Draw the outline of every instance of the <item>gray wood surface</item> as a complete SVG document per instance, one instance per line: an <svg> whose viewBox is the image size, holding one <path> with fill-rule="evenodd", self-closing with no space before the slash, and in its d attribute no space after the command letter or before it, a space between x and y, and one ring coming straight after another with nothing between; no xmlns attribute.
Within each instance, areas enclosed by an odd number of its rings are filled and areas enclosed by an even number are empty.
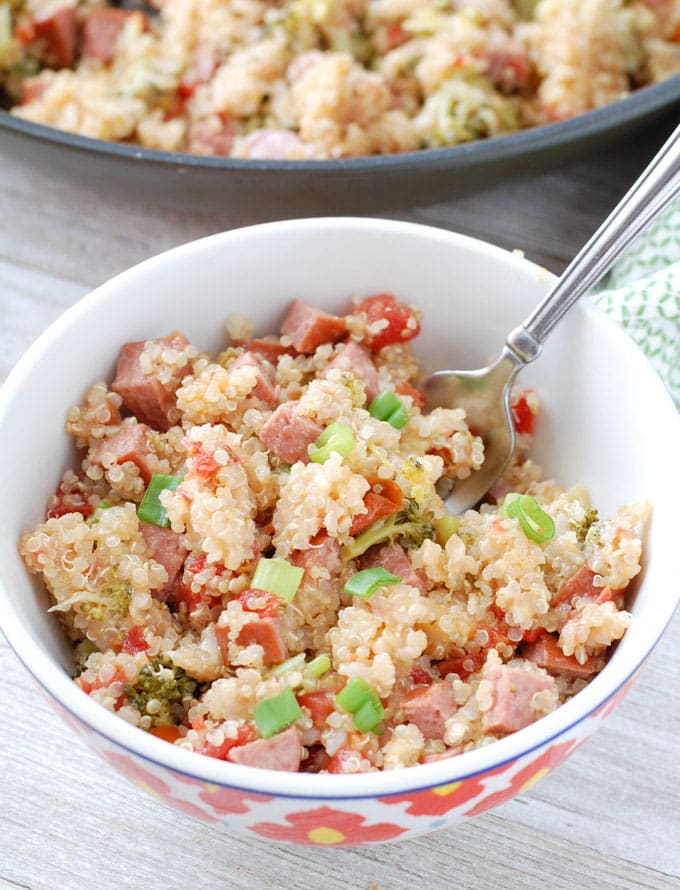
<svg viewBox="0 0 680 890"><path fill-rule="evenodd" d="M628 697L598 733L562 767L523 796L465 825L409 842L350 850L282 847L233 836L170 811L106 768L52 711L4 641L0 639L0 712L3 717L0 774L0 887L63 890L98 888L251 888L255 890L370 890L517 888L680 888L680 616L676 618ZM136 262L179 243L242 223L224 214L183 214L137 204L132 195L106 201L50 174L3 158L0 142L0 383L37 334L89 289ZM611 150L543 175L499 186L471 197L426 208L409 208L389 215L454 229L514 249L558 272L619 198L674 123L668 119Z"/></svg>

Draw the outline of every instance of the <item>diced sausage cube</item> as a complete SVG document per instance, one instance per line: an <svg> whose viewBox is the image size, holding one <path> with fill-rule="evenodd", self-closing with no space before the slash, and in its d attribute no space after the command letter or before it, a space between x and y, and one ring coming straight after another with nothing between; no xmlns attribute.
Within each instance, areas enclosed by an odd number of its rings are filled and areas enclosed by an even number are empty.
<svg viewBox="0 0 680 890"><path fill-rule="evenodd" d="M565 583L552 599L551 604L554 606L561 603L570 601L575 596L593 596L593 580L595 576L594 572L586 566L584 566L570 578ZM602 589L597 589L596 596Z"/></svg>
<svg viewBox="0 0 680 890"><path fill-rule="evenodd" d="M552 688L556 682L553 677L506 665L495 665L486 674L484 678L492 683L493 706L484 713L482 721L484 731L494 733L511 733L531 724L538 717L531 700L535 694Z"/></svg>
<svg viewBox="0 0 680 890"><path fill-rule="evenodd" d="M75 7L69 6L57 9L50 13L39 14L33 21L33 30L36 40L42 44L41 59L45 66L53 68L71 67L75 62L78 38L78 31Z"/></svg>
<svg viewBox="0 0 680 890"><path fill-rule="evenodd" d="M284 402L273 413L260 430L260 438L265 447L282 461L291 464L297 461L308 462L307 448L317 440L323 428L310 418L297 414L293 402Z"/></svg>
<svg viewBox="0 0 680 890"><path fill-rule="evenodd" d="M250 394L267 405L271 406L275 404L277 400L274 386L268 373L262 364L252 352L247 351L236 360L229 368L230 373L242 367L247 366L255 368L257 372L256 382Z"/></svg>
<svg viewBox="0 0 680 890"><path fill-rule="evenodd" d="M83 31L84 49L84 55L98 60L108 66L115 58L117 40L131 16L141 16L140 12L102 6L97 6L90 10L85 19Z"/></svg>
<svg viewBox="0 0 680 890"><path fill-rule="evenodd" d="M359 560L361 569L377 567L382 567L392 574L400 578L404 584L418 588L424 594L427 589L425 580L412 565L404 548L400 544L384 544L370 548Z"/></svg>
<svg viewBox="0 0 680 890"><path fill-rule="evenodd" d="M153 559L165 568L168 575L168 581L159 593L159 599L173 587L178 577L186 556L187 550L183 537L169 528L164 528L140 521L140 531L147 546L151 550Z"/></svg>
<svg viewBox="0 0 680 890"><path fill-rule="evenodd" d="M288 648L283 634L280 620L276 618L264 617L245 624L238 636L237 641L238 645L245 646L256 644L264 649L263 662L266 665L279 664L288 657Z"/></svg>
<svg viewBox="0 0 680 890"><path fill-rule="evenodd" d="M446 720L455 714L457 706L452 685L445 681L436 681L429 686L415 689L407 694L404 698L402 706L408 721L415 724L421 731L426 739L442 739L444 735Z"/></svg>
<svg viewBox="0 0 680 890"><path fill-rule="evenodd" d="M535 641L524 645L521 651L521 656L531 662L544 669L550 674L555 676L564 675L577 678L587 678L600 670L601 666L599 660L591 656L581 665L574 656L566 656L559 647L556 637L549 633L543 631Z"/></svg>
<svg viewBox="0 0 680 890"><path fill-rule="evenodd" d="M149 444L149 427L142 423L134 423L121 429L118 433L98 441L90 450L88 456L91 463L98 464L108 470L114 463L120 465L127 462L132 462L137 466L144 481L148 483L151 479L152 473L147 460L152 453Z"/></svg>
<svg viewBox="0 0 680 890"><path fill-rule="evenodd" d="M341 339L346 333L346 324L344 319L327 313L317 307L299 300L294 300L290 307L281 327L281 333L289 337L294 347L298 352L308 354L314 353L317 347L325 343L334 343Z"/></svg>
<svg viewBox="0 0 680 890"><path fill-rule="evenodd" d="M379 376L370 354L366 349L354 341L351 340L341 346L335 358L327 365L326 372L336 368L350 372L364 384L368 405L373 400L380 390Z"/></svg>
<svg viewBox="0 0 680 890"><path fill-rule="evenodd" d="M116 375L111 388L121 396L125 405L140 421L162 432L167 432L174 422L173 412L176 408L176 391L182 379L190 370L189 363L173 370L169 381L163 382L155 375L144 371L140 363L140 358L148 341L125 343L120 352L117 364ZM189 346L189 341L181 334L174 334L168 337L152 341L153 343L164 344L173 349L180 351Z"/></svg>
<svg viewBox="0 0 680 890"><path fill-rule="evenodd" d="M239 764L266 769L284 771L299 771L302 753L302 747L299 733L294 725L268 739L261 739L230 749L228 759Z"/></svg>
<svg viewBox="0 0 680 890"><path fill-rule="evenodd" d="M340 557L340 546L338 539L323 532L312 538L309 549L295 551L290 555L289 560L293 565L304 568L305 572L313 575L313 570L319 568L327 568L331 574L340 572L342 565Z"/></svg>

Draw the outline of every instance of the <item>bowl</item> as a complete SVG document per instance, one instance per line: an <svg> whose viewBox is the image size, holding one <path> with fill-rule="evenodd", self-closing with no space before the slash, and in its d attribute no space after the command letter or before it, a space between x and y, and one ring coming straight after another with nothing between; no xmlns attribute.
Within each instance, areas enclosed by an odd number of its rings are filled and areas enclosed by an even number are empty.
<svg viewBox="0 0 680 890"><path fill-rule="evenodd" d="M379 156L311 161L262 160L209 157L152 150L138 145L104 141L71 134L46 125L32 123L0 110L0 143L3 153L103 195L133 194L145 202L200 212L221 212L239 223L323 213L380 213L404 207L423 206L466 195L499 183L561 167L568 162L590 157L633 138L638 131L658 121L669 133L676 124L680 95L680 73L659 83L640 89L619 101L573 118L493 138L444 148Z"/></svg>
<svg viewBox="0 0 680 890"><path fill-rule="evenodd" d="M388 772L342 775L275 772L217 760L181 750L124 722L82 693L71 680L69 651L39 583L27 573L16 549L21 532L42 519L45 501L60 473L75 460L62 423L66 407L79 401L92 381L112 376L119 345L180 329L203 349L217 349L222 343L222 321L230 311L243 311L255 319L260 334L275 329L292 297L312 301L333 312L349 298L387 290L424 308L424 325L417 350L429 368L478 366L498 352L508 331L523 320L545 291L551 275L518 256L470 238L424 226L373 219L323 218L265 224L211 236L152 258L102 285L63 315L28 350L0 391L0 463L4 471L4 508L0 517L0 622L11 647L64 720L113 768L183 813L237 831L280 842L323 845L357 845L410 838L474 816L503 803L551 771L590 737L623 697L670 620L680 597L677 583L675 518L680 492L672 469L680 451L680 425L673 403L649 364L623 332L585 300L556 329L540 358L523 373L524 382L540 391L544 408L533 454L564 487L580 482L588 485L594 502L604 513L632 499L651 498L654 504L642 575L628 603L635 619L602 672L583 690L547 717L492 744L452 758Z"/></svg>

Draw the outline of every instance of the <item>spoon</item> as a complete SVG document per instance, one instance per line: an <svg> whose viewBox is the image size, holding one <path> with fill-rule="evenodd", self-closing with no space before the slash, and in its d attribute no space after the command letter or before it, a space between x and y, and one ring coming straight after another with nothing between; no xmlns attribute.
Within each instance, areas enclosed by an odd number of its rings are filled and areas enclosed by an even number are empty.
<svg viewBox="0 0 680 890"><path fill-rule="evenodd" d="M489 367L473 370L440 370L429 376L422 385L427 400L426 411L437 407L464 408L469 426L484 440L485 458L481 469L455 484L450 492L440 492L447 500L447 507L452 514L458 514L477 505L508 466L515 447L515 432L510 409L511 387L520 370L539 356L545 339L577 301L609 270L613 263L646 227L680 192L680 127L678 127L631 188L550 288L544 299L523 323L511 331L499 357Z"/></svg>

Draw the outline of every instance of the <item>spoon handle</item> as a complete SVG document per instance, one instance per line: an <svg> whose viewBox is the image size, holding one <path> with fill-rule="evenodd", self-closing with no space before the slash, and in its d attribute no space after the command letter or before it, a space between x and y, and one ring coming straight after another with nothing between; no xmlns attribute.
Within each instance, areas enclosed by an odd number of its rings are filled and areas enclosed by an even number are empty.
<svg viewBox="0 0 680 890"><path fill-rule="evenodd" d="M571 262L540 303L523 324L512 330L506 343L522 364L529 363L539 356L544 340L579 298L597 283L619 256L663 209L680 194L680 125L673 133L631 188Z"/></svg>

